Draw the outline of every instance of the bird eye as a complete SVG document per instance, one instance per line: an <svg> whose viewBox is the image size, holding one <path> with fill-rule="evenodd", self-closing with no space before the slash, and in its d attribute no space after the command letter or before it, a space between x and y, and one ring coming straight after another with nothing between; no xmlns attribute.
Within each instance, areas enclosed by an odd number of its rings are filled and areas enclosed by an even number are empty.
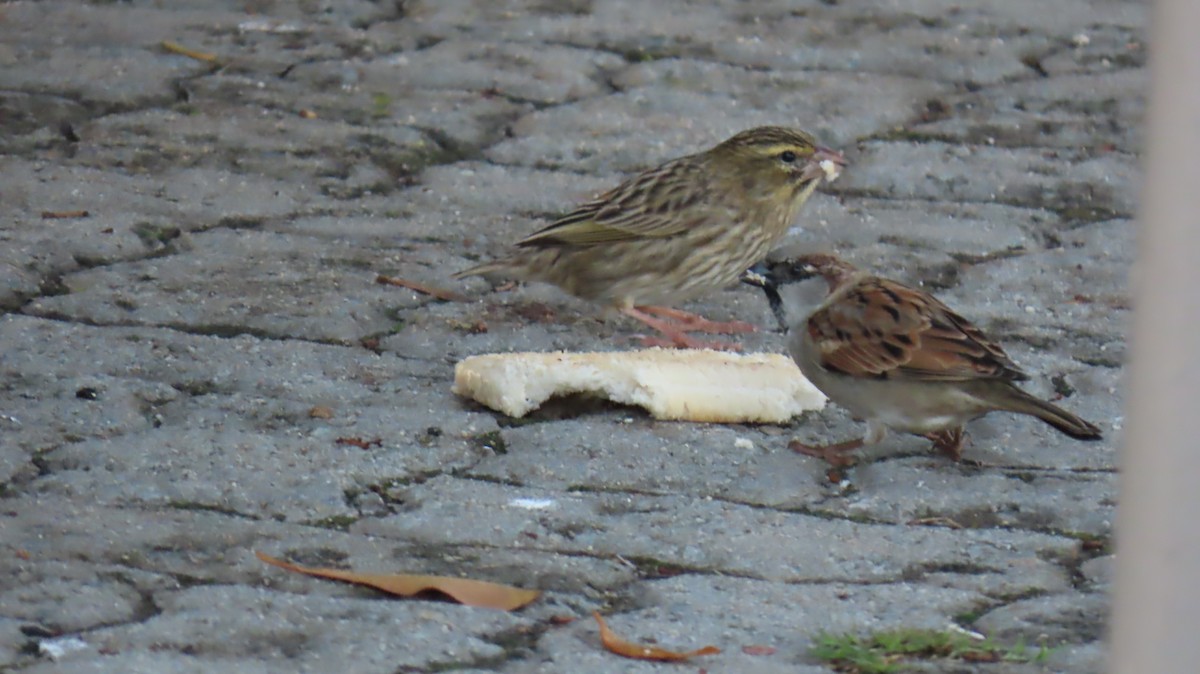
<svg viewBox="0 0 1200 674"><path fill-rule="evenodd" d="M786 150L780 155L780 159L784 162L789 164L794 162L797 158L796 153L790 150Z"/></svg>

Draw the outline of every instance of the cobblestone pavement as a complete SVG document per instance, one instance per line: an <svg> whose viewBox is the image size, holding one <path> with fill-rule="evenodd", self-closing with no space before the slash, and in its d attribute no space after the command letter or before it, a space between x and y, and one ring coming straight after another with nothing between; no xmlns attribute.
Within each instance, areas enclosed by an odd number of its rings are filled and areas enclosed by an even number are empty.
<svg viewBox="0 0 1200 674"><path fill-rule="evenodd" d="M681 672L679 666L634 662L603 652L591 619L553 620L602 610L618 634L680 648L721 646L686 672L830 672L809 650L816 634L962 626L1008 645L1053 646L1042 664L925 661L913 666L926 672L1099 672L1103 664L1123 358L1145 74L1145 3L1122 0L867 1L399 0L0 2L0 672ZM853 165L805 208L790 241L840 251L855 262L930 288L990 332L1035 376L1028 387L1099 423L1106 441L1078 444L1026 419L996 414L975 423L963 465L927 453L924 441L896 436L850 472L853 490L832 487L820 462L786 450L788 439L840 440L861 428L833 407L779 427L658 423L637 410L566 405L515 423L450 393L453 363L489 351L625 348L635 328L540 284L495 293L481 280L455 284L448 277L635 170L764 123L799 125L846 152ZM546 590L542 600L506 614L433 601L395 601L362 589L291 575L255 560L254 550L317 565L472 576ZM694 305L716 318L774 323L752 288L733 288ZM380 273L464 291L471 302L448 302L374 281ZM782 351L782 337L769 329L746 339L750 349ZM216 56L211 63L162 47L164 40Z"/></svg>

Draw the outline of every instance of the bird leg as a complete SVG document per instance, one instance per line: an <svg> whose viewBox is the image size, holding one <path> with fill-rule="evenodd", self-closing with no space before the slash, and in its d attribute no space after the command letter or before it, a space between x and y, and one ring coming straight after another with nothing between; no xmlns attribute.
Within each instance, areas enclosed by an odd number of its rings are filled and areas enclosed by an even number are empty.
<svg viewBox="0 0 1200 674"><path fill-rule="evenodd" d="M628 307L620 310L625 314L647 325L663 334L664 338L644 336L639 339L646 346L657 346L667 348L688 348L741 351L740 345L734 343L718 342L708 342L694 338L686 334L685 330L678 323L657 318L649 313L643 311L638 307Z"/></svg>
<svg viewBox="0 0 1200 674"><path fill-rule="evenodd" d="M720 322L711 321L697 314L672 308L659 306L644 305L635 307L639 311L657 316L677 323L680 330L686 332L700 332L718 334L731 334L748 333L757 331L757 327L752 324L740 321Z"/></svg>
<svg viewBox="0 0 1200 674"><path fill-rule="evenodd" d="M822 459L835 468L849 467L855 463L855 459L847 455L865 445L865 438L860 438L827 445L808 445L796 440L791 441L788 446L792 451Z"/></svg>
<svg viewBox="0 0 1200 674"><path fill-rule="evenodd" d="M966 438L965 427L958 426L927 434L923 436L933 441L933 448L957 462L961 460L963 447Z"/></svg>

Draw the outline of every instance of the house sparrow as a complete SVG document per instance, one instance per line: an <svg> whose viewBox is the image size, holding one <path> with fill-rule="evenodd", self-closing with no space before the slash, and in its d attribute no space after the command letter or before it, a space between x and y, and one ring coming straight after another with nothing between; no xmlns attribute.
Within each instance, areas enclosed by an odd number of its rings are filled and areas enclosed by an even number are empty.
<svg viewBox="0 0 1200 674"><path fill-rule="evenodd" d="M841 153L818 146L813 137L801 131L778 127L760 127L741 132L707 151L675 159L636 176L518 242L510 256L459 272L455 278L477 275L506 276L522 280L549 282L580 298L606 304L662 333L666 339L645 338L647 344L683 347L733 347L727 344L705 343L688 336L687 332L733 333L754 331L754 326L741 322L719 323L663 305L685 302L736 282L744 269L765 257L793 223L800 208L821 182L835 179L846 162Z"/></svg>
<svg viewBox="0 0 1200 674"><path fill-rule="evenodd" d="M854 463L846 454L864 445L880 442L890 429L931 438L935 448L959 461L965 437L964 423L996 410L1034 416L1067 435L1080 440L1099 440L1102 434L1096 426L1052 404L1034 397L1013 383L1029 379L998 346L973 325L930 294L895 281L870 275L829 254L811 254L755 266L743 275L743 282L763 288L777 318L784 324L784 305L777 286L819 276L829 284L829 294L806 319L792 325L788 349L803 374L826 396L869 424L865 438L824 446L813 446L794 441L789 445L794 450L824 459L836 467Z"/></svg>

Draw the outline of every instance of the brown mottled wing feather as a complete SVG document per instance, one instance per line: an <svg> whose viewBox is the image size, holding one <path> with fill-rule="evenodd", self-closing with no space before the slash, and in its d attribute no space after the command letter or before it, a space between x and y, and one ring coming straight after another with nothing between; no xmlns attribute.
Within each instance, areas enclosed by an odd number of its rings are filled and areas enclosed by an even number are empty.
<svg viewBox="0 0 1200 674"><path fill-rule="evenodd" d="M828 369L859 377L944 381L979 379L1023 380L1028 378L1008 357L1002 349L966 320L929 294L886 279L868 278L858 282L837 301L815 312L808 320L807 331L822 354L822 365Z"/></svg>
<svg viewBox="0 0 1200 674"><path fill-rule="evenodd" d="M707 218L706 209L695 209L689 214L690 209L704 199L710 190L707 174L693 155L675 160L640 174L564 216L545 228L518 242L517 246L589 245L646 238L663 238L679 234L698 225Z"/></svg>

